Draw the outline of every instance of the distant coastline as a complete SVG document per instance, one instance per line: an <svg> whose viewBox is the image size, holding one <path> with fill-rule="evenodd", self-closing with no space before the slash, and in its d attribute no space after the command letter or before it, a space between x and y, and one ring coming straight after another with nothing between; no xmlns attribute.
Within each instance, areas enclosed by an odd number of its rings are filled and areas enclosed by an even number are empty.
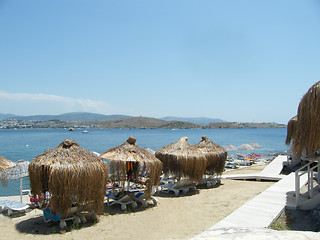
<svg viewBox="0 0 320 240"><path fill-rule="evenodd" d="M120 115L103 115L87 113L70 113L69 115L63 114L64 118L60 117L63 115L52 116L48 115L43 115L24 117L11 115L9 118L0 120L0 129L71 129L69 128L78 129L205 129L246 128L286 128L286 124L270 123L250 123L228 122L219 119L218 122L213 122L206 124L200 124L193 122L172 120L168 120L146 117L141 116L139 117L135 117ZM67 120L67 116L72 120ZM209 121L207 117L205 121ZM215 121L218 119L213 119L211 120ZM99 119L95 119L96 116ZM190 118L190 121L194 120ZM88 120L82 120L84 119L90 119Z"/></svg>
<svg viewBox="0 0 320 240"><path fill-rule="evenodd" d="M220 123L212 123L208 124L208 128L286 128L287 126L286 124L270 123L252 123L248 122L244 123L234 122L224 122Z"/></svg>

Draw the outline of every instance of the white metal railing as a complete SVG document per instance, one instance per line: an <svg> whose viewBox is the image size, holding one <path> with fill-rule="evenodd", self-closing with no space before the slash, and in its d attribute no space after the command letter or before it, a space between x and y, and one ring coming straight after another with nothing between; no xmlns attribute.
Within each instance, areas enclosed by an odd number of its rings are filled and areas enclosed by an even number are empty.
<svg viewBox="0 0 320 240"><path fill-rule="evenodd" d="M304 160L308 161L310 163L308 163L297 170L295 172L295 192L296 208L299 207L300 203L300 194L301 196L300 190L301 188L300 183L300 179L304 174L308 174L308 183L307 181L308 189L308 195L309 199L313 197L313 190L314 186L313 182L315 175L314 176L314 171L317 167L317 181L318 187L319 189L320 177L320 173L319 175L320 169L320 159L318 158L305 158ZM314 163L316 163L316 165L312 167L310 166Z"/></svg>

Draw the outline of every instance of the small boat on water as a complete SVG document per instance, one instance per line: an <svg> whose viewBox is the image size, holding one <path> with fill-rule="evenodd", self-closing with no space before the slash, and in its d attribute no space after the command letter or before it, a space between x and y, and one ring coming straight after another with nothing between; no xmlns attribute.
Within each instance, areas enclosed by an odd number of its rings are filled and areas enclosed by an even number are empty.
<svg viewBox="0 0 320 240"><path fill-rule="evenodd" d="M68 132L69 131L75 131L75 129L73 128L69 128Z"/></svg>
<svg viewBox="0 0 320 240"><path fill-rule="evenodd" d="M82 133L89 133L89 131L87 130L83 130Z"/></svg>

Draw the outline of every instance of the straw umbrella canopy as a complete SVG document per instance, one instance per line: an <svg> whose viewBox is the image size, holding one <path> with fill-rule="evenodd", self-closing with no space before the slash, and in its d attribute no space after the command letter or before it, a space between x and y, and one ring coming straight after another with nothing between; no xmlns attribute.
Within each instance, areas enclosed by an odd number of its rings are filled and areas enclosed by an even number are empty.
<svg viewBox="0 0 320 240"><path fill-rule="evenodd" d="M57 148L48 150L43 154L35 157L29 165L29 171L31 191L34 195L49 192L51 196L50 200L50 207L54 212L65 214L71 207L74 202L79 206L83 206L88 210L92 210L99 214L102 213L105 193L105 188L108 178L108 165L92 152L82 149L75 141L69 140L64 140Z"/></svg>
<svg viewBox="0 0 320 240"><path fill-rule="evenodd" d="M227 151L222 147L208 139L206 136L202 136L202 140L198 143L193 146L199 149L200 149L205 156L207 160L206 170L208 174L215 175L213 174L221 175L224 169L226 158L227 160Z"/></svg>
<svg viewBox="0 0 320 240"><path fill-rule="evenodd" d="M287 127L287 133L286 142L285 140L286 145L290 145L292 139L295 133L296 129L297 120L297 116L292 117L288 122Z"/></svg>
<svg viewBox="0 0 320 240"><path fill-rule="evenodd" d="M21 159L16 162L14 167L10 168L11 169L6 170L6 180L15 180L20 179L20 202L22 202L22 178L28 177L29 175L28 169L29 161L28 161Z"/></svg>
<svg viewBox="0 0 320 240"><path fill-rule="evenodd" d="M7 179L8 181L7 175L7 171L5 170L12 168L16 166L17 165L13 162L1 156L0 157L0 169L1 173L0 171L1 176L2 186L7 186Z"/></svg>
<svg viewBox="0 0 320 240"><path fill-rule="evenodd" d="M162 161L163 165L163 170L166 175L173 175L179 179L182 177L185 177L195 181L199 181L203 177L207 164L207 160L202 152L198 149L187 142L188 138L183 136L181 139L173 143L168 145L161 148L155 153L156 157Z"/></svg>
<svg viewBox="0 0 320 240"><path fill-rule="evenodd" d="M110 161L109 168L111 176L110 178L114 187L114 183L119 181L120 184L124 187L127 180L131 178L136 179L139 177L144 177L147 179L146 184L146 189L145 193L148 200L151 196L152 187L160 185L160 177L162 170L162 165L161 161L148 151L144 148L140 148L136 143L136 138L131 136L128 140L119 146L110 149L106 151L100 155L101 158L106 159Z"/></svg>
<svg viewBox="0 0 320 240"><path fill-rule="evenodd" d="M10 168L15 167L16 165L15 163L1 156L0 157L0 170L3 171Z"/></svg>
<svg viewBox="0 0 320 240"><path fill-rule="evenodd" d="M296 156L301 157L302 151L306 150L309 155L314 155L320 147L320 81L313 85L303 97L300 102L298 109L296 129L295 133L292 137L292 149Z"/></svg>
<svg viewBox="0 0 320 240"><path fill-rule="evenodd" d="M14 180L22 178L27 177L29 176L28 167L28 166L30 162L22 159L16 162L14 167L7 170L7 176L8 180Z"/></svg>

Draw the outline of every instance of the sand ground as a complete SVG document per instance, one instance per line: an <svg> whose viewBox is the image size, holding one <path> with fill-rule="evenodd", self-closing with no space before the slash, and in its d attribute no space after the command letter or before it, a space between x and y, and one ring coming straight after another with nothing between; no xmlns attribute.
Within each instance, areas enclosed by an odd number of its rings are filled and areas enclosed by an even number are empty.
<svg viewBox="0 0 320 240"><path fill-rule="evenodd" d="M50 223L44 223L41 210L34 210L27 212L24 216L9 217L4 214L0 214L0 239L93 239L183 239L189 239L209 228L222 219L273 184L275 182L266 182L227 180L222 180L220 185L214 188L208 189L204 188L178 197L168 194L160 194L155 196L159 201L158 206L144 209L139 205L137 209L130 209L124 212L120 210L120 206L112 206L110 207L105 204L104 215L101 215L98 222L89 221L78 226L69 220L66 230L60 231L58 224ZM259 172L266 166L260 165L231 171L229 173L250 173ZM19 197L15 196L9 198L19 201ZM27 196L24 196L24 202L27 202Z"/></svg>

